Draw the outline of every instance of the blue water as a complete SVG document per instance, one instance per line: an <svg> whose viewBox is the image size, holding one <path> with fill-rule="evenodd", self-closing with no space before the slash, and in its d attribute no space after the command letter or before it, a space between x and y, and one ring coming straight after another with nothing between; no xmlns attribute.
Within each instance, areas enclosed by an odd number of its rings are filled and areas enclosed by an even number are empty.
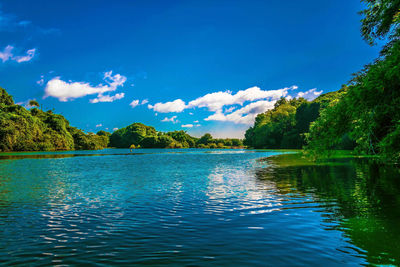
<svg viewBox="0 0 400 267"><path fill-rule="evenodd" d="M91 264L118 265L122 264L173 265L238 265L347 265L368 264L381 254L387 256L389 262L396 263L395 252L378 251L378 256L370 258L368 248L363 248L362 241L355 241L351 233L353 224L344 224L354 217L339 214L343 208L334 196L321 198L315 191L321 190L311 185L302 191L296 177L267 161L259 159L282 153L278 151L213 150L187 149L178 150L158 149L135 150L133 154L123 149L111 149L101 151L22 153L0 153L0 264L36 265ZM286 175L285 181L278 179L280 173ZM351 175L354 167L345 165Z"/></svg>

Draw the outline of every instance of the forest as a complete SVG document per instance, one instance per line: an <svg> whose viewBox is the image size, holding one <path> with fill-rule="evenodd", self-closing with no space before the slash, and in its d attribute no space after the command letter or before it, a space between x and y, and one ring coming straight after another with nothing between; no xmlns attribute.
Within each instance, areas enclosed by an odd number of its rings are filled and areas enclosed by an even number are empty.
<svg viewBox="0 0 400 267"><path fill-rule="evenodd" d="M199 138L193 137L188 134L183 130L170 132L164 132L156 131L154 127L148 126L141 123L134 123L126 127L118 130L111 134L110 139L110 146L118 148L197 148L230 148L234 147L236 148L243 147L243 142L239 139L232 139L228 138L224 139L214 139L208 132Z"/></svg>
<svg viewBox="0 0 400 267"><path fill-rule="evenodd" d="M70 126L68 121L62 115L54 114L51 110L45 111L41 110L37 101L30 101L28 109L20 105L15 104L13 98L2 88L0 88L0 151L44 151L67 150L93 150L100 149L107 147L109 138L107 133L102 131L97 134L91 133L86 133L81 130L74 127Z"/></svg>
<svg viewBox="0 0 400 267"><path fill-rule="evenodd" d="M246 131L244 143L249 147L260 148L304 148L307 153L315 157L325 156L333 149L351 149L358 154L376 155L391 161L400 161L400 1L387 0L381 1L365 0L366 9L360 12L363 16L361 30L362 38L371 45L375 45L379 42L382 46L380 56L373 62L365 66L363 70L357 72L348 84L343 86L340 90L323 95L310 102L302 98L289 100L283 99L276 102L274 109L258 115L253 126Z"/></svg>

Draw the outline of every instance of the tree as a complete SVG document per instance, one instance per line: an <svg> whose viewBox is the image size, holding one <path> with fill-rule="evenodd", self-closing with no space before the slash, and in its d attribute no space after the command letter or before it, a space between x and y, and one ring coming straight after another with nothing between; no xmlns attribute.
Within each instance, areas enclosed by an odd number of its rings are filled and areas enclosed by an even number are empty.
<svg viewBox="0 0 400 267"><path fill-rule="evenodd" d="M32 107L40 107L39 103L35 100L30 100L29 102L29 106Z"/></svg>
<svg viewBox="0 0 400 267"><path fill-rule="evenodd" d="M359 13L364 16L362 20L361 32L363 37L370 45L374 44L376 39L383 39L384 37L388 37L389 41L392 41L399 38L400 34L400 0L363 0L361 1L367 4L367 8Z"/></svg>
<svg viewBox="0 0 400 267"><path fill-rule="evenodd" d="M199 139L197 143L200 144L202 144L206 145L212 141L213 140L213 136L212 138L211 134L207 133L205 134Z"/></svg>
<svg viewBox="0 0 400 267"><path fill-rule="evenodd" d="M108 137L112 134L103 130L101 130L96 133L96 134L100 136L108 136Z"/></svg>

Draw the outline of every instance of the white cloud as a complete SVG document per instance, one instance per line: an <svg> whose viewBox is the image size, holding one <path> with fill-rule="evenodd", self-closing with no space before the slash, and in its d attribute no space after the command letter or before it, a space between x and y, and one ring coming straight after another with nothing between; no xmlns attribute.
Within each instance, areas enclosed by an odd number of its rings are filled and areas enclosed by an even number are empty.
<svg viewBox="0 0 400 267"><path fill-rule="evenodd" d="M139 105L139 100L133 100L129 105L133 108L134 108Z"/></svg>
<svg viewBox="0 0 400 267"><path fill-rule="evenodd" d="M245 90L239 90L236 94L232 94L232 92L228 91L223 92L221 91L207 94L194 100L189 102L188 107L206 107L209 111L218 112L222 112L222 109L224 106L241 105L248 101L253 101L263 99L267 99L276 100L287 95L289 90L297 89L297 85L276 90L262 90L258 87L252 87ZM233 111L228 109L227 112Z"/></svg>
<svg viewBox="0 0 400 267"><path fill-rule="evenodd" d="M9 45L8 46L4 48L3 52L0 52L0 59L1 59L3 63L9 60L13 56L12 51L14 47Z"/></svg>
<svg viewBox="0 0 400 267"><path fill-rule="evenodd" d="M102 123L98 124L97 123L96 128L104 126L101 124Z"/></svg>
<svg viewBox="0 0 400 267"><path fill-rule="evenodd" d="M180 126L183 128L191 128L195 125L191 124L184 124Z"/></svg>
<svg viewBox="0 0 400 267"><path fill-rule="evenodd" d="M113 131L116 131L120 128L113 128Z"/></svg>
<svg viewBox="0 0 400 267"><path fill-rule="evenodd" d="M10 60L14 61L18 63L26 62L31 60L35 56L36 50L37 49L31 49L27 50L26 55L21 56L17 56L13 54L14 47L10 45L9 45L5 47L1 53L0 51L0 59L1 59L3 63Z"/></svg>
<svg viewBox="0 0 400 267"><path fill-rule="evenodd" d="M191 112L189 112L189 115L195 115Z"/></svg>
<svg viewBox="0 0 400 267"><path fill-rule="evenodd" d="M28 51L27 49L26 55L22 56L17 56L13 57L13 61L14 60L19 63L26 62L30 61L35 56L36 50L37 49L29 49Z"/></svg>
<svg viewBox="0 0 400 267"><path fill-rule="evenodd" d="M194 123L199 123L199 121L197 120L195 120Z"/></svg>
<svg viewBox="0 0 400 267"><path fill-rule="evenodd" d="M305 92L299 92L297 95L297 97L302 97L310 101L314 100L317 97L324 91L320 90L322 91L316 91L317 89L315 88L313 89L311 89Z"/></svg>
<svg viewBox="0 0 400 267"><path fill-rule="evenodd" d="M56 98L60 101L64 102L89 95L97 94L97 98L89 100L91 103L108 102L112 102L116 100L124 97L124 93L120 93L113 96L109 95L104 95L104 93L109 92L115 91L119 86L123 86L127 79L126 77L119 74L112 75L112 71L104 73L104 77L103 80L107 83L106 85L100 84L96 86L92 86L86 82L74 82L70 81L66 82L60 79L60 77L56 77L46 83L45 94L44 98L51 96Z"/></svg>
<svg viewBox="0 0 400 267"><path fill-rule="evenodd" d="M113 96L105 95L101 95L94 99L89 100L90 103L109 102L112 102L116 100L124 98L125 94L123 93L118 93Z"/></svg>
<svg viewBox="0 0 400 267"><path fill-rule="evenodd" d="M133 108L137 107L137 106L146 104L149 102L147 101L149 100L145 99L141 101L137 100L133 100L129 105Z"/></svg>
<svg viewBox="0 0 400 267"><path fill-rule="evenodd" d="M176 99L176 100L170 102L162 103L157 103L154 105L148 105L148 108L160 113L168 113L172 112L179 113L183 111L186 107L186 105L184 101L180 99Z"/></svg>
<svg viewBox="0 0 400 267"><path fill-rule="evenodd" d="M275 100L288 95L288 91L297 89L297 86L293 86L275 90L262 90L258 87L252 87L245 90L241 90L234 94L230 91L221 91L207 94L194 100L190 101L187 105L183 100L179 99L170 102L162 103L157 103L154 105L148 105L148 108L161 113L180 112L188 108L206 108L210 111L221 113L224 106L242 105L246 102L250 102L263 99ZM236 107L229 107L224 111L228 113L233 111ZM194 115L190 111L189 115Z"/></svg>
<svg viewBox="0 0 400 267"><path fill-rule="evenodd" d="M176 120L177 116L173 116L170 118L166 117L162 120L160 121L165 122L171 122L176 123L180 121Z"/></svg>
<svg viewBox="0 0 400 267"><path fill-rule="evenodd" d="M249 104L240 109L228 114L224 114L221 112L217 112L204 119L207 121L227 121L239 124L251 125L254 121L257 114L261 113L273 108L276 100L268 101L263 100L255 102Z"/></svg>

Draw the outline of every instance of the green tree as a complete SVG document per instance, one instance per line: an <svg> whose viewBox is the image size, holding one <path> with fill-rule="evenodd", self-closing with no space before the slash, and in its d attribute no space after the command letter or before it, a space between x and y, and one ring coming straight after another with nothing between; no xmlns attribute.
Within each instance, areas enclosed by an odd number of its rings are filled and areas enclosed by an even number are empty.
<svg viewBox="0 0 400 267"><path fill-rule="evenodd" d="M39 103L35 100L30 100L29 102L29 106L32 107L40 107Z"/></svg>
<svg viewBox="0 0 400 267"><path fill-rule="evenodd" d="M212 138L211 134L207 133L205 134L201 137L200 138L197 143L198 144L202 144L206 145L212 141L213 140L213 136Z"/></svg>
<svg viewBox="0 0 400 267"><path fill-rule="evenodd" d="M367 6L367 8L360 12L363 16L361 30L362 35L365 40L370 44L374 44L376 39L382 39L387 36L390 41L398 39L400 35L400 0L362 0Z"/></svg>

